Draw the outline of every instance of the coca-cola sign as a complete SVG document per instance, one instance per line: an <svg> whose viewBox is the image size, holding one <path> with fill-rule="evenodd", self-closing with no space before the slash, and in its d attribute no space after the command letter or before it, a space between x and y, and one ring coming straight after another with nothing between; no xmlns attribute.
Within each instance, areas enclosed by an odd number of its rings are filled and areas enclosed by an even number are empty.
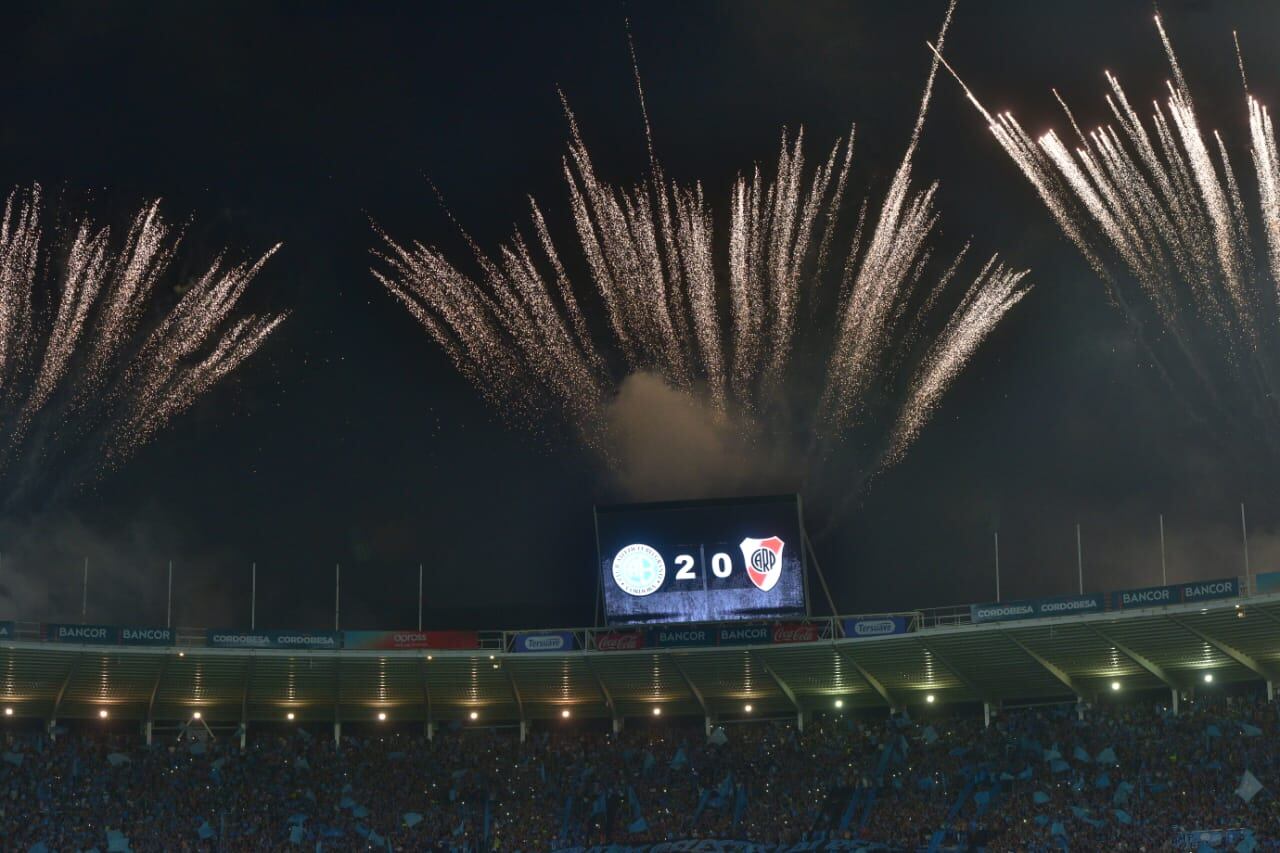
<svg viewBox="0 0 1280 853"><path fill-rule="evenodd" d="M789 643L814 642L820 638L820 625L813 623L801 623L785 622L775 624L773 628L772 642L776 644Z"/></svg>
<svg viewBox="0 0 1280 853"><path fill-rule="evenodd" d="M595 648L599 651L620 651L641 649L645 646L644 632L638 631L613 631L595 636Z"/></svg>

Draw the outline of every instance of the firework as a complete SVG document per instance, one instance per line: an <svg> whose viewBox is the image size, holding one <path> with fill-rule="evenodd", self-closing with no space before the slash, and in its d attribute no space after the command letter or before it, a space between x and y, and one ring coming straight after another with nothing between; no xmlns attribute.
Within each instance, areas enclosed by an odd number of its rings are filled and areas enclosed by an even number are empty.
<svg viewBox="0 0 1280 853"><path fill-rule="evenodd" d="M935 55L952 73L1001 146L1034 188L1060 228L1098 273L1131 322L1140 329L1154 363L1190 406L1211 405L1234 417L1248 410L1274 424L1278 414L1275 381L1280 354L1276 347L1277 285L1280 281L1280 168L1272 123L1267 108L1250 94L1238 38L1235 47L1249 129L1249 154L1256 178L1258 206L1252 217L1246 208L1226 144L1217 131L1207 135L1163 22L1156 15L1155 24L1172 73L1163 101L1154 101L1145 125L1116 76L1105 72L1110 122L1085 133L1057 91L1053 93L1072 128L1073 142L1051 130L1034 139L1011 113L990 113L935 49ZM1253 250L1259 231L1266 258L1259 264ZM1260 433L1273 438L1273 428Z"/></svg>
<svg viewBox="0 0 1280 853"><path fill-rule="evenodd" d="M155 291L174 258L179 238L161 216L158 202L147 205L133 219L122 241L87 219L71 224L64 239L47 240L43 230L41 189L11 192L0 220L0 416L5 440L0 446L0 479L8 506L61 476L83 477L83 467L99 470L120 463L254 352L283 319L281 315L230 317L245 289L275 248L254 263L230 265L220 258L190 285L166 314L155 318Z"/></svg>
<svg viewBox="0 0 1280 853"><path fill-rule="evenodd" d="M729 422L769 431L782 401L811 421L798 431L835 441L864 425L879 425L882 461L893 460L918 434L940 397L987 334L1024 294L1023 274L991 259L957 297L948 286L961 263L959 256L940 273L929 273L937 186L913 187L913 160L936 73L935 60L907 150L879 206L864 201L856 218L843 215L854 150L853 131L810 167L802 133L783 133L773 173L758 168L734 181L727 198L727 236L718 232L702 184L669 180L657 159L646 113L644 124L651 162L647 181L627 189L600 178L573 112L565 105L570 140L563 168L574 229L590 288L577 288L539 205L531 199L531 224L490 255L464 233L480 275L465 274L432 245L398 242L379 229L383 243L373 275L414 314L462 373L499 409L523 423L537 424L549 409L564 416L586 443L609 454L606 411L624 377L645 372L702 401ZM800 353L824 364L821 382L798 381ZM845 245L843 268L829 271L831 256ZM717 258L717 239L727 245L727 257Z"/></svg>

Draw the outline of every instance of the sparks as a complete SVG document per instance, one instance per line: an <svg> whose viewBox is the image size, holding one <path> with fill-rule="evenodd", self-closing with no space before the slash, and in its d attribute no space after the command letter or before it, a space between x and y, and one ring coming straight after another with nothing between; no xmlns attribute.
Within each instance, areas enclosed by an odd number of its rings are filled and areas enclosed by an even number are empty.
<svg viewBox="0 0 1280 853"><path fill-rule="evenodd" d="M1115 75L1105 72L1112 123L1082 134L1064 100L1058 98L1079 139L1071 148L1052 129L1034 140L1008 112L993 117L946 62L967 97L985 118L998 143L1034 188L1059 226L1098 273L1143 340L1155 366L1193 412L1207 406L1233 419L1246 412L1264 415L1270 427L1249 430L1275 444L1275 426L1280 417L1280 354L1274 344L1280 280L1280 169L1272 121L1265 106L1249 92L1238 35L1232 36L1242 88L1259 203L1253 215L1247 211L1226 144L1219 133L1205 131L1164 22L1156 15L1155 24L1172 73L1164 99L1153 101L1148 123L1144 123ZM1266 248L1266 264L1254 261L1255 234Z"/></svg>
<svg viewBox="0 0 1280 853"><path fill-rule="evenodd" d="M814 166L806 161L804 132L782 133L776 165L769 174L758 167L734 181L727 198L727 257L717 259L717 233L702 184L667 179L653 151L653 136L644 113L651 174L636 188L622 188L600 178L574 113L564 103L570 139L563 169L577 241L593 288L582 291L571 282L538 204L531 201L532 239L519 229L494 255L483 250L464 232L480 276L466 275L433 246L397 241L381 230L374 276L404 305L488 400L515 421L535 426L549 410L564 416L584 442L608 454L604 411L623 377L641 371L659 374L671 387L697 395L728 417L767 422L779 398L812 383L792 382L801 352L826 366L817 394L798 406L812 421L807 430L833 442L871 421L885 425L878 465L893 461L915 439L952 381L998 321L1025 295L1024 275L991 258L959 296L945 297L965 252L940 272L928 277L937 220L936 184L914 187L913 164L938 65L934 60L905 154L878 206L863 201L839 272L830 270L830 254L839 243L855 135L837 141ZM594 334L587 317L602 317ZM583 307L598 297L599 311ZM839 276L839 292L826 281Z"/></svg>
<svg viewBox="0 0 1280 853"><path fill-rule="evenodd" d="M134 218L118 246L109 230L85 219L71 225L65 245L44 239L41 190L38 185L9 195L0 223L0 421L5 439L0 448L0 477L7 505L31 496L72 467L72 478L82 478L123 461L252 354L283 319L283 315L230 318L244 290L276 248L252 264L227 265L220 259L189 286L168 313L152 322L155 290L174 258L179 240L161 217L158 201L145 206Z"/></svg>

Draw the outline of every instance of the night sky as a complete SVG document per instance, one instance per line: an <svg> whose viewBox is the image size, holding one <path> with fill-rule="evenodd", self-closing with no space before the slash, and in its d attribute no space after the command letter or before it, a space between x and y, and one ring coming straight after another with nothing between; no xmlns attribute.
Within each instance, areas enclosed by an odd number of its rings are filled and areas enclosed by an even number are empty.
<svg viewBox="0 0 1280 853"><path fill-rule="evenodd" d="M163 622L167 560L175 561L175 623L248 627L250 562L258 563L258 626L322 627L332 622L334 563L342 563L344 627L412 627L419 562L427 566L426 622L439 627L526 627L589 623L595 590L592 503L619 498L591 458L566 441L546 441L502 424L408 314L369 275L374 220L398 238L439 244L463 260L466 248L433 196L430 181L481 246L494 247L526 213L528 193L555 211L566 206L560 164L568 134L555 87L566 92L604 176L626 184L643 177L647 161L623 23L630 16L659 156L673 178L704 181L720 223L727 186L740 168L774 161L780 128L803 125L817 152L857 122L859 140L851 186L881 194L908 136L944 2L331 4L323 3L37 4L8 12L0 36L0 176L10 186L39 181L113 223L157 195L171 218L191 221L182 258L205 264L225 245L244 256L284 241L245 301L293 315L260 353L120 470L63 503L4 520L0 618L78 619L83 558L90 557L89 621ZM1242 574L1239 503L1247 503L1253 571L1278 568L1276 459L1250 453L1216 418L1191 418L1153 371L1094 274L1061 235L950 78L941 78L924 133L916 177L940 180L941 247L953 250L972 237L977 257L999 250L1012 265L1030 268L1034 289L980 351L907 458L841 507L810 506L830 529L815 545L839 607L844 613L948 605L994 598L992 532L999 530L1005 598L1074 592L1076 522L1083 526L1085 587L1103 589L1159 583L1158 514L1165 514L1170 581ZM1139 106L1162 93L1167 69L1147 2L960 2L947 55L992 108L1013 109L1031 132L1065 125L1049 90L1056 85L1087 124L1104 119L1104 67L1118 74ZM1254 94L1280 106L1274 44L1280 7L1195 1L1160 4L1203 115L1238 143L1247 135L1230 31L1239 28Z"/></svg>

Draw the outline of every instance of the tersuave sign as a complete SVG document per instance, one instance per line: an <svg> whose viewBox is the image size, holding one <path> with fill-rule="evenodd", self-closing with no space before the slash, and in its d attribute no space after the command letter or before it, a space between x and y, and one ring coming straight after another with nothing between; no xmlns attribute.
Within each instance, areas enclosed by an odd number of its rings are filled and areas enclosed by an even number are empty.
<svg viewBox="0 0 1280 853"><path fill-rule="evenodd" d="M514 651L531 653L542 652L559 652L573 650L576 646L574 633L566 631L521 633L515 636L513 647Z"/></svg>
<svg viewBox="0 0 1280 853"><path fill-rule="evenodd" d="M879 617L860 617L845 619L842 624L844 636L848 638L860 638L890 635L903 634L909 631L910 625L907 617L895 615Z"/></svg>

